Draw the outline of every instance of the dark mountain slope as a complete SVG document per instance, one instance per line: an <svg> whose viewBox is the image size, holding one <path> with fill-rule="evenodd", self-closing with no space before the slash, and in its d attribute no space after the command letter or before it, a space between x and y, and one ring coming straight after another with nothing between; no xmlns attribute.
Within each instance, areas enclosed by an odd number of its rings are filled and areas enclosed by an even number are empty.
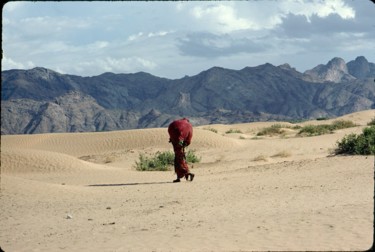
<svg viewBox="0 0 375 252"><path fill-rule="evenodd" d="M11 70L2 72L1 130L2 134L13 134L57 132L97 131L166 126L173 119L187 115L194 124L249 122L251 121L304 119L320 117L333 117L361 110L370 109L375 106L375 86L373 80L371 64L359 57L347 67L340 58L334 58L326 65L319 66L302 74L285 64L278 67L268 64L236 70L214 67L191 77L174 80L157 77L147 73L123 74L106 73L98 76L88 77L60 74L44 68L36 68L29 70ZM360 68L365 62L368 67Z"/></svg>
<svg viewBox="0 0 375 252"><path fill-rule="evenodd" d="M358 56L354 61L349 61L347 64L348 70L351 75L359 79L373 78L375 75L375 64L373 63L368 62L366 58L362 56Z"/></svg>

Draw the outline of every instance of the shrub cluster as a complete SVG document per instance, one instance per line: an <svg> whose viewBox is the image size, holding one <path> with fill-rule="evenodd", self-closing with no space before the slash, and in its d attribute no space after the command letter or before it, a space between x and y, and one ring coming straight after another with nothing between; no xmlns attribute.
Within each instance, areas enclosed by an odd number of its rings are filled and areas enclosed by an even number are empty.
<svg viewBox="0 0 375 252"><path fill-rule="evenodd" d="M136 161L135 168L139 171L166 171L170 170L170 168L174 163L174 153L170 151L167 151L163 152L157 152L152 156L147 156L143 154L139 154L139 161ZM189 163L196 163L200 162L201 158L195 155L195 151L191 150L189 150L186 154L186 161Z"/></svg>
<svg viewBox="0 0 375 252"><path fill-rule="evenodd" d="M351 121L341 120L336 120L338 121L334 121L331 125L326 124L316 125L309 125L302 127L298 133L298 135L305 136L315 136L332 133L336 130L353 127L357 126L356 124Z"/></svg>
<svg viewBox="0 0 375 252"><path fill-rule="evenodd" d="M196 155L194 150L189 150L186 154L186 161L189 163L199 163L201 161L201 157L199 157Z"/></svg>
<svg viewBox="0 0 375 252"><path fill-rule="evenodd" d="M375 117L367 124L368 126L375 125Z"/></svg>
<svg viewBox="0 0 375 252"><path fill-rule="evenodd" d="M225 132L226 134L237 133L242 133L242 131L237 129L231 129Z"/></svg>
<svg viewBox="0 0 375 252"><path fill-rule="evenodd" d="M150 170L157 171L165 171L170 170L169 166L173 164L174 156L173 152L167 151L167 152L160 153L162 152L158 152L152 157L147 156L144 154L140 154L139 157L139 161L135 164L136 166L136 170L141 171L152 171Z"/></svg>
<svg viewBox="0 0 375 252"><path fill-rule="evenodd" d="M337 142L337 149L335 150L335 154L340 154L363 155L368 155L375 154L375 125L363 129L363 133L359 135L354 134L350 134L346 136L340 141Z"/></svg>
<svg viewBox="0 0 375 252"><path fill-rule="evenodd" d="M281 129L284 127L280 124L275 124L265 128L263 130L257 133L257 136L270 135L268 136L279 135L285 133L285 130Z"/></svg>
<svg viewBox="0 0 375 252"><path fill-rule="evenodd" d="M206 130L213 131L211 132L218 133L218 130L213 128L203 128Z"/></svg>
<svg viewBox="0 0 375 252"><path fill-rule="evenodd" d="M333 133L333 128L329 125L323 124L325 125L309 125L302 127L298 133L298 135L305 136L316 136L326 134Z"/></svg>

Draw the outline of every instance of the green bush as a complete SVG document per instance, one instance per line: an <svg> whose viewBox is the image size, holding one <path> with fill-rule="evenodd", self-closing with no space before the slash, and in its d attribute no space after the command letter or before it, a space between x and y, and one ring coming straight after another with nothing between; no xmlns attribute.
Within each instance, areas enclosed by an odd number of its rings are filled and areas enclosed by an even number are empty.
<svg viewBox="0 0 375 252"><path fill-rule="evenodd" d="M167 152L158 152L152 156L147 156L143 154L139 154L139 160L135 165L136 170L141 171L166 171L170 170L174 163L174 153L170 151L165 151ZM195 155L195 151L191 150L189 150L186 154L186 161L189 163L196 163L200 162L201 158L200 158Z"/></svg>
<svg viewBox="0 0 375 252"><path fill-rule="evenodd" d="M281 129L284 127L280 124L275 124L265 128L256 134L258 135L256 136L270 135L268 136L279 135L285 133L285 130Z"/></svg>
<svg viewBox="0 0 375 252"><path fill-rule="evenodd" d="M367 124L368 126L375 125L375 117Z"/></svg>
<svg viewBox="0 0 375 252"><path fill-rule="evenodd" d="M357 126L356 124L351 121L345 120L337 120L335 121L331 124L332 130L336 130L341 129L353 127Z"/></svg>
<svg viewBox="0 0 375 252"><path fill-rule="evenodd" d="M316 125L308 125L301 128L298 134L298 135L305 136L316 136L320 135L333 133L336 130L353 127L358 126L351 121L341 120L336 120L338 121L334 121L331 125L326 124Z"/></svg>
<svg viewBox="0 0 375 252"><path fill-rule="evenodd" d="M362 134L358 136L356 149L356 153L363 155L368 155L375 154L375 126L372 126L364 129Z"/></svg>
<svg viewBox="0 0 375 252"><path fill-rule="evenodd" d="M342 140L337 142L337 148L335 151L336 154L340 154L363 155L368 155L375 154L375 126L371 126L364 129L362 134L358 135L354 134L352 134L345 136Z"/></svg>
<svg viewBox="0 0 375 252"><path fill-rule="evenodd" d="M189 163L199 163L201 161L201 157L199 157L196 155L194 150L189 150L186 154L186 161Z"/></svg>
<svg viewBox="0 0 375 252"><path fill-rule="evenodd" d="M239 130L235 129L231 129L225 132L226 134L235 133L243 133Z"/></svg>
<svg viewBox="0 0 375 252"><path fill-rule="evenodd" d="M165 171L170 170L170 165L173 165L174 159L174 155L172 152L168 151L167 152L160 153L162 152L157 152L153 157L149 157L143 154L139 154L139 160L136 164L136 170L141 171Z"/></svg>
<svg viewBox="0 0 375 252"><path fill-rule="evenodd" d="M324 125L309 125L302 127L298 133L298 135L305 136L317 136L319 135L333 133L333 131L330 125L322 124Z"/></svg>
<svg viewBox="0 0 375 252"><path fill-rule="evenodd" d="M297 130L302 128L302 126L298 125L296 125L292 127L292 129Z"/></svg>
<svg viewBox="0 0 375 252"><path fill-rule="evenodd" d="M218 133L218 130L213 128L209 128L211 127L207 128L203 128L206 130L213 131L211 132Z"/></svg>
<svg viewBox="0 0 375 252"><path fill-rule="evenodd" d="M350 154L355 154L356 150L357 135L352 133L346 136L340 141L337 142L337 146L338 146L335 152L337 153L335 154L345 154L343 153Z"/></svg>

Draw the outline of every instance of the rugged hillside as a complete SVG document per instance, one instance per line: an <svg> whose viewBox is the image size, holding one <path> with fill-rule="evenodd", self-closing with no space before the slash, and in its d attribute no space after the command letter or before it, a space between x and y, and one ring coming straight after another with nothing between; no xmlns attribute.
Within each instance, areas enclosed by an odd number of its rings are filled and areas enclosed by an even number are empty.
<svg viewBox="0 0 375 252"><path fill-rule="evenodd" d="M336 57L329 61L327 65L319 65L316 67L312 69L305 72L305 79L309 81L318 82L327 82L325 81L337 83L350 81L356 79L355 77L351 75L348 71L348 68L344 60L341 58Z"/></svg>
<svg viewBox="0 0 375 252"><path fill-rule="evenodd" d="M99 76L85 77L62 74L40 67L29 70L11 70L2 72L1 134L26 134L52 132L83 132L166 126L173 119L187 115L195 125L214 123L231 123L256 121L304 119L320 117L333 117L375 107L374 65L361 56L347 64L341 58L334 58L325 65L320 65L304 73L300 73L286 64L277 67L270 64L236 70L213 67L194 76L175 80L160 78L143 72L132 74L121 74L105 73Z"/></svg>
<svg viewBox="0 0 375 252"><path fill-rule="evenodd" d="M374 78L375 74L375 64L373 63L368 62L366 58L362 56L359 56L353 61L348 62L347 65L349 73L353 76L360 79L369 78Z"/></svg>

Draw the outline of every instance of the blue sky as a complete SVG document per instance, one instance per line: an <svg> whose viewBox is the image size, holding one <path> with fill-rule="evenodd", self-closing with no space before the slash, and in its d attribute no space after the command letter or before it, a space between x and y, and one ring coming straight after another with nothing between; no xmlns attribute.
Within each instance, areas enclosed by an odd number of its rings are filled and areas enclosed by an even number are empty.
<svg viewBox="0 0 375 252"><path fill-rule="evenodd" d="M175 79L193 75L215 66L236 69L268 63L275 65L287 63L302 72L322 63L326 64L332 57L341 57L347 62L363 55L371 62L375 62L375 5L369 0L330 0L322 1L284 0L276 1L266 0L250 1L226 1L134 2L130 1L74 2L28 2L18 1L6 3L3 8L3 18L2 47L3 51L2 70L15 69L30 69L38 66L48 68L61 73L88 76L100 75L105 72L124 73L147 72L160 77Z"/></svg>

